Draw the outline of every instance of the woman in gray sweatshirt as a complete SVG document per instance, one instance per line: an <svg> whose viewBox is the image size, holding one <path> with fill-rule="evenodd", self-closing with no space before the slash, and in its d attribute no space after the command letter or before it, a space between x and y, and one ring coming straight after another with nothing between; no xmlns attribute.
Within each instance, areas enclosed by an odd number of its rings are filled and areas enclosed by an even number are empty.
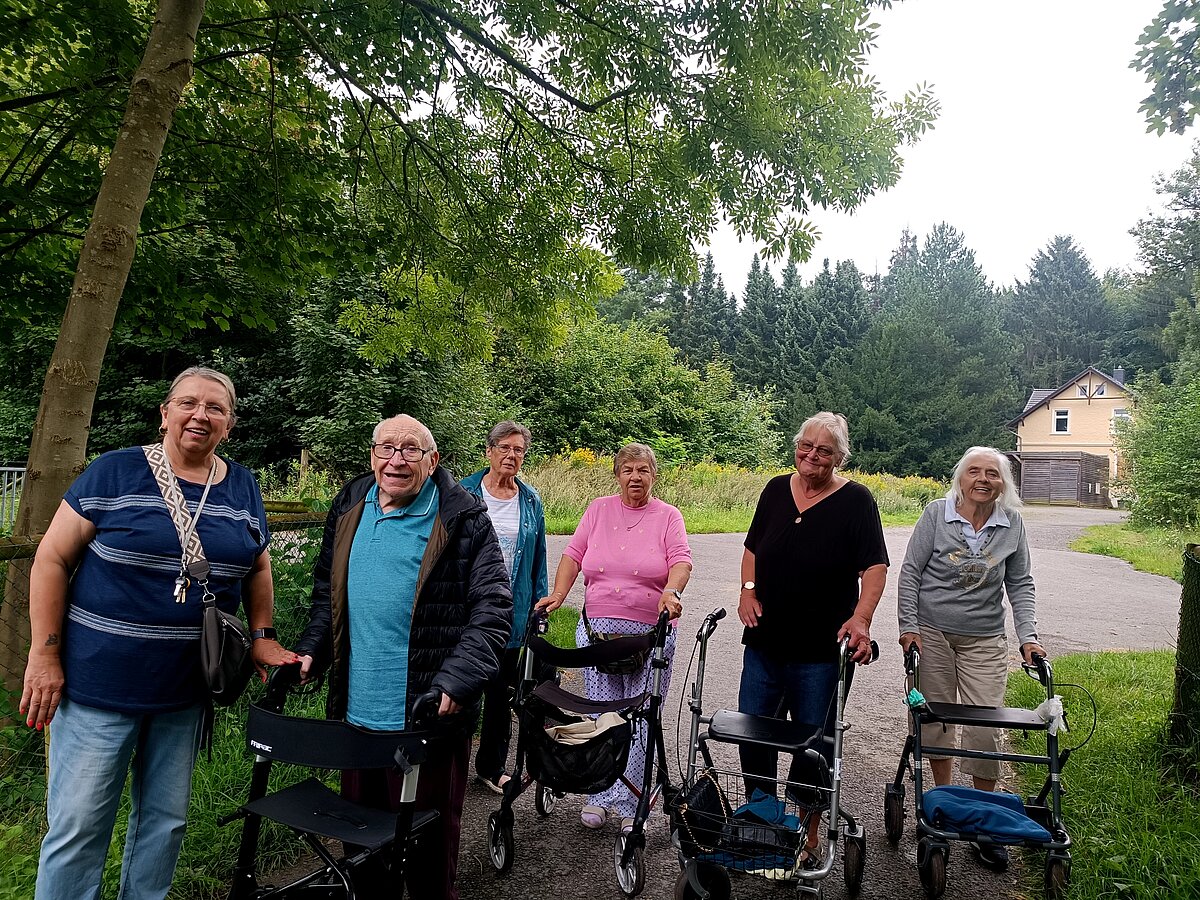
<svg viewBox="0 0 1200 900"><path fill-rule="evenodd" d="M1030 663L1033 653L1044 655L1036 630L1035 594L1025 530L1019 511L1020 502L1007 457L995 448L971 447L955 466L950 494L927 505L910 538L898 582L899 641L906 651L914 643L921 655L921 691L927 700L994 707L1003 706L1008 666L1003 599L1007 596L1023 658ZM980 790L994 791L1000 772L999 760L963 759L962 768ZM963 727L962 747L994 753L1000 750L1000 734L993 728ZM932 725L923 727L922 744L928 747L954 747L954 730ZM953 758L929 756L935 782L941 786L952 781ZM979 853L984 864L1002 870L1007 864L1007 852L999 845L984 846Z"/></svg>

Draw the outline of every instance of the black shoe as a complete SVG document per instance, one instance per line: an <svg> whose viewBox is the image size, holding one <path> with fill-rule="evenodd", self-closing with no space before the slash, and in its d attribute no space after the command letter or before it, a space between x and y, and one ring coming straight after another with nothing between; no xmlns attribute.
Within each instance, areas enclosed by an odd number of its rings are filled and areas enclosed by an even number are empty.
<svg viewBox="0 0 1200 900"><path fill-rule="evenodd" d="M1009 862L1009 853L1005 846L993 843L980 844L971 843L981 864L994 872L1003 872L1007 869Z"/></svg>

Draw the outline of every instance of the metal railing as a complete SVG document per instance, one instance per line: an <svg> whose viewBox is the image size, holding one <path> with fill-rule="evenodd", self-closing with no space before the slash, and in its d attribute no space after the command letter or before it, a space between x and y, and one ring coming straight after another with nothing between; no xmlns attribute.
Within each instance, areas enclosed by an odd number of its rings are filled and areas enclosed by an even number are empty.
<svg viewBox="0 0 1200 900"><path fill-rule="evenodd" d="M16 519L17 511L26 471L24 467L16 467L2 466L0 470L0 531L10 531Z"/></svg>

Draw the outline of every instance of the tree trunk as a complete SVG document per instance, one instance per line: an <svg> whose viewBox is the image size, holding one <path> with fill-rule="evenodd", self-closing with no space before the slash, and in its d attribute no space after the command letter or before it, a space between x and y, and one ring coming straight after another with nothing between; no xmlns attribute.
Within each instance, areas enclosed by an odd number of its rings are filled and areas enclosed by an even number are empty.
<svg viewBox="0 0 1200 900"><path fill-rule="evenodd" d="M1197 760L1196 750L1200 740L1200 555L1200 546L1189 543L1183 555L1183 571L1180 620L1178 637L1174 700L1170 718L1170 744L1187 752L1190 758Z"/></svg>
<svg viewBox="0 0 1200 900"><path fill-rule="evenodd" d="M102 364L120 300L133 261L139 224L175 110L192 75L197 34L206 0L159 0L144 57L132 80L130 96L85 238L60 334L48 368L33 433L15 535L22 536L44 533L67 487L84 466L88 432ZM7 689L20 692L29 639L28 594L29 563L10 564L0 614L0 674Z"/></svg>

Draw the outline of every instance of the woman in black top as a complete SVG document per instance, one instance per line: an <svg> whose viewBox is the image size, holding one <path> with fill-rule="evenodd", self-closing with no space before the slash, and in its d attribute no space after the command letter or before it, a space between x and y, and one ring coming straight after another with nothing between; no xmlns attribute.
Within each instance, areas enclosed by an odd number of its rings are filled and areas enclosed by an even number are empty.
<svg viewBox="0 0 1200 900"><path fill-rule="evenodd" d="M868 489L835 473L849 456L848 430L843 416L824 411L808 418L794 438L796 473L775 477L764 487L747 536L741 566L739 617L745 627L743 668L739 696L740 712L772 716L784 711L795 721L823 728L831 735L838 667L838 641L847 636L853 662L864 664L871 662L870 623L884 588L889 560L877 506ZM778 754L762 748L742 747L742 771L775 781ZM813 816L808 841L811 858L815 860L817 818ZM799 780L796 760L788 780Z"/></svg>

